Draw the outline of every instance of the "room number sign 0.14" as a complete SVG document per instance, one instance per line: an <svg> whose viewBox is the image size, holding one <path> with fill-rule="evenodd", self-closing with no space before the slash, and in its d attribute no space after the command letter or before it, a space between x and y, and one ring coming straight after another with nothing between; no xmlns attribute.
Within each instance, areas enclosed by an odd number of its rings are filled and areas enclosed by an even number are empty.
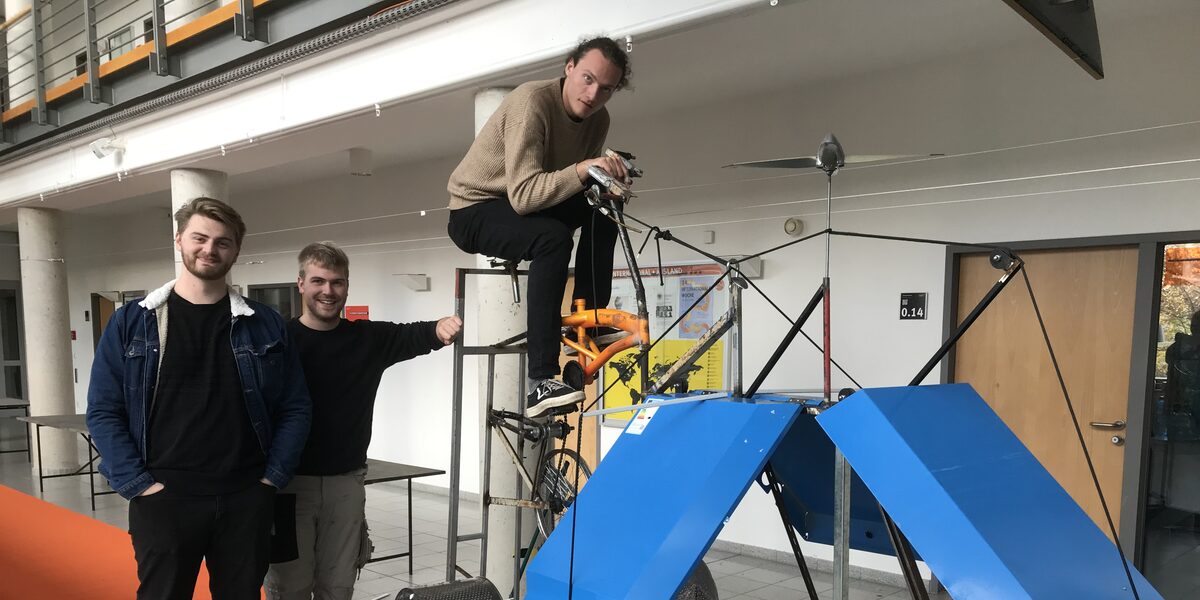
<svg viewBox="0 0 1200 600"><path fill-rule="evenodd" d="M927 318L926 313L926 293L901 293L900 302L899 316L901 320L923 320Z"/></svg>

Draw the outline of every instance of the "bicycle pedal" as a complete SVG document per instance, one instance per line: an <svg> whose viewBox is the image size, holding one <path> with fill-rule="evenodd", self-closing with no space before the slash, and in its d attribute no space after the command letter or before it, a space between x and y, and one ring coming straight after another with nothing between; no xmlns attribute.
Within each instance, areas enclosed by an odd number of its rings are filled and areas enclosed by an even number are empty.
<svg viewBox="0 0 1200 600"><path fill-rule="evenodd" d="M562 371L563 382L577 390L583 390L585 386L585 375L582 367L577 361L570 361L565 364Z"/></svg>
<svg viewBox="0 0 1200 600"><path fill-rule="evenodd" d="M567 405L550 409L548 409L541 417L550 418L568 415L578 411L578 403L574 403Z"/></svg>

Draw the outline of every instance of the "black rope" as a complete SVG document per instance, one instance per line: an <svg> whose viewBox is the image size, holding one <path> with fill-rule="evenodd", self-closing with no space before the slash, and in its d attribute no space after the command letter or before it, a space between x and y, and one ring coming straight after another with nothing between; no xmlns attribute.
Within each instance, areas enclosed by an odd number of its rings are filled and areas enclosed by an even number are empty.
<svg viewBox="0 0 1200 600"><path fill-rule="evenodd" d="M576 462L573 475L573 482L576 492L575 498L572 502L571 537L568 580L568 600L573 600L573 573L575 553L575 546L577 515L579 509L578 496L578 487L580 471L579 459L581 455L583 431L583 412L581 410L577 420L576 435ZM598 315L598 304L597 284L595 268L595 227L596 211L592 210L590 217L590 263L592 299L594 315ZM608 276L611 278L611 271Z"/></svg>
<svg viewBox="0 0 1200 600"><path fill-rule="evenodd" d="M650 239L654 238L656 245L656 249L658 272L660 282L660 286L665 286L665 279L663 269L660 236L661 229L656 226L648 226L649 228L646 237L638 250L637 254L641 254L644 250ZM636 220L634 217L630 216L629 218Z"/></svg>
<svg viewBox="0 0 1200 600"><path fill-rule="evenodd" d="M785 243L768 249L755 254L739 257L735 262L742 262L753 258L757 258L765 255L803 242L824 234L832 232L830 229L824 229L807 236L794 240Z"/></svg>
<svg viewBox="0 0 1200 600"><path fill-rule="evenodd" d="M827 233L834 234L833 230L827 229L816 232L810 235L755 254L740 257L735 260L727 260L702 251L673 236L669 230L662 230L658 227L647 223L625 212L625 216L648 228L649 232L640 249L639 255L652 236L657 240L663 238L694 250L707 257L727 266L726 275L732 269L740 275L778 312L790 323L794 324L794 320L774 302L771 298L748 277L743 274L737 265L752 258L756 258ZM862 389L862 385L831 357L830 361L838 370L842 374L858 388ZM823 347L802 330L798 332L815 348L823 353ZM665 331L670 331L696 304L681 313L680 318ZM660 264L659 273L661 278L662 274L660 250ZM979 246L991 249L994 246ZM664 332L655 343L662 339ZM919 241L916 237L911 241ZM947 242L948 245L956 242ZM972 244L959 244L968 246ZM898 240L902 238L891 238Z"/></svg>
<svg viewBox="0 0 1200 600"><path fill-rule="evenodd" d="M1117 532L1102 489L1075 410L1069 395L1061 369L1052 345L1041 313L1028 276L1028 269L1027 264L1022 273L1025 284L1037 318L1040 329L1048 351L1073 425L1106 519L1109 530L1112 536L1121 561L1122 566L1135 600L1141 600L1139 595L1126 558L1120 544L1120 540Z"/></svg>
<svg viewBox="0 0 1200 600"><path fill-rule="evenodd" d="M947 246L956 246L969 247L993 250L1000 248L999 246L995 245L962 242L899 236L892 236L854 232L848 232L833 230L827 230L830 235L861 238L899 241L928 244Z"/></svg>
<svg viewBox="0 0 1200 600"><path fill-rule="evenodd" d="M747 277L745 281L752 287L778 312L792 325L796 322L785 312L762 290ZM838 370L843 375L853 383L857 389L864 387L851 376L831 357L830 361ZM803 337L809 341L811 345L823 354L824 350L821 345L814 340L806 333L802 330L798 331Z"/></svg>
<svg viewBox="0 0 1200 600"><path fill-rule="evenodd" d="M707 252L685 241L674 236L670 230L665 230L641 220L634 216L627 213L623 213L625 217L632 220L645 227L647 227L656 239L664 239L675 242L719 264L727 265L734 261Z"/></svg>

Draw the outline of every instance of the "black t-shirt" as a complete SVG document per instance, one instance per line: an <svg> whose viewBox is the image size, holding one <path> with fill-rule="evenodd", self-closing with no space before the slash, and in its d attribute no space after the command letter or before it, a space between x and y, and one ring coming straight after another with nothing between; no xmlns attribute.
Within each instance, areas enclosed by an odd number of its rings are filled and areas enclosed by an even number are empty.
<svg viewBox="0 0 1200 600"><path fill-rule="evenodd" d="M436 321L401 324L363 320L349 321L344 319L332 330L320 331L307 328L296 318L287 323L289 336L299 351L312 404L312 424L297 474L320 476L342 474L364 466L370 440L374 401L383 372L395 363L428 353L444 346L436 337Z"/></svg>
<svg viewBox="0 0 1200 600"><path fill-rule="evenodd" d="M250 487L264 475L266 459L251 425L231 344L231 312L229 296L214 304L193 304L172 292L167 302L168 314L167 335L157 389L150 412L148 438L148 469L152 476L171 490L187 494L222 494Z"/></svg>

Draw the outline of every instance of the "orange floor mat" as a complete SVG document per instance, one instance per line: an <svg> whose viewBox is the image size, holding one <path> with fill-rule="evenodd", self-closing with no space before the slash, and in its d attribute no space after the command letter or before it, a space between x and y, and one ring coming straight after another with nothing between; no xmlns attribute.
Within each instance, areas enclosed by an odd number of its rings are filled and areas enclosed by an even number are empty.
<svg viewBox="0 0 1200 600"><path fill-rule="evenodd" d="M104 600L128 600L135 597L138 582L132 546L126 531L0 485L0 599L37 599L42 598ZM207 570L201 568L194 599L210 599Z"/></svg>

